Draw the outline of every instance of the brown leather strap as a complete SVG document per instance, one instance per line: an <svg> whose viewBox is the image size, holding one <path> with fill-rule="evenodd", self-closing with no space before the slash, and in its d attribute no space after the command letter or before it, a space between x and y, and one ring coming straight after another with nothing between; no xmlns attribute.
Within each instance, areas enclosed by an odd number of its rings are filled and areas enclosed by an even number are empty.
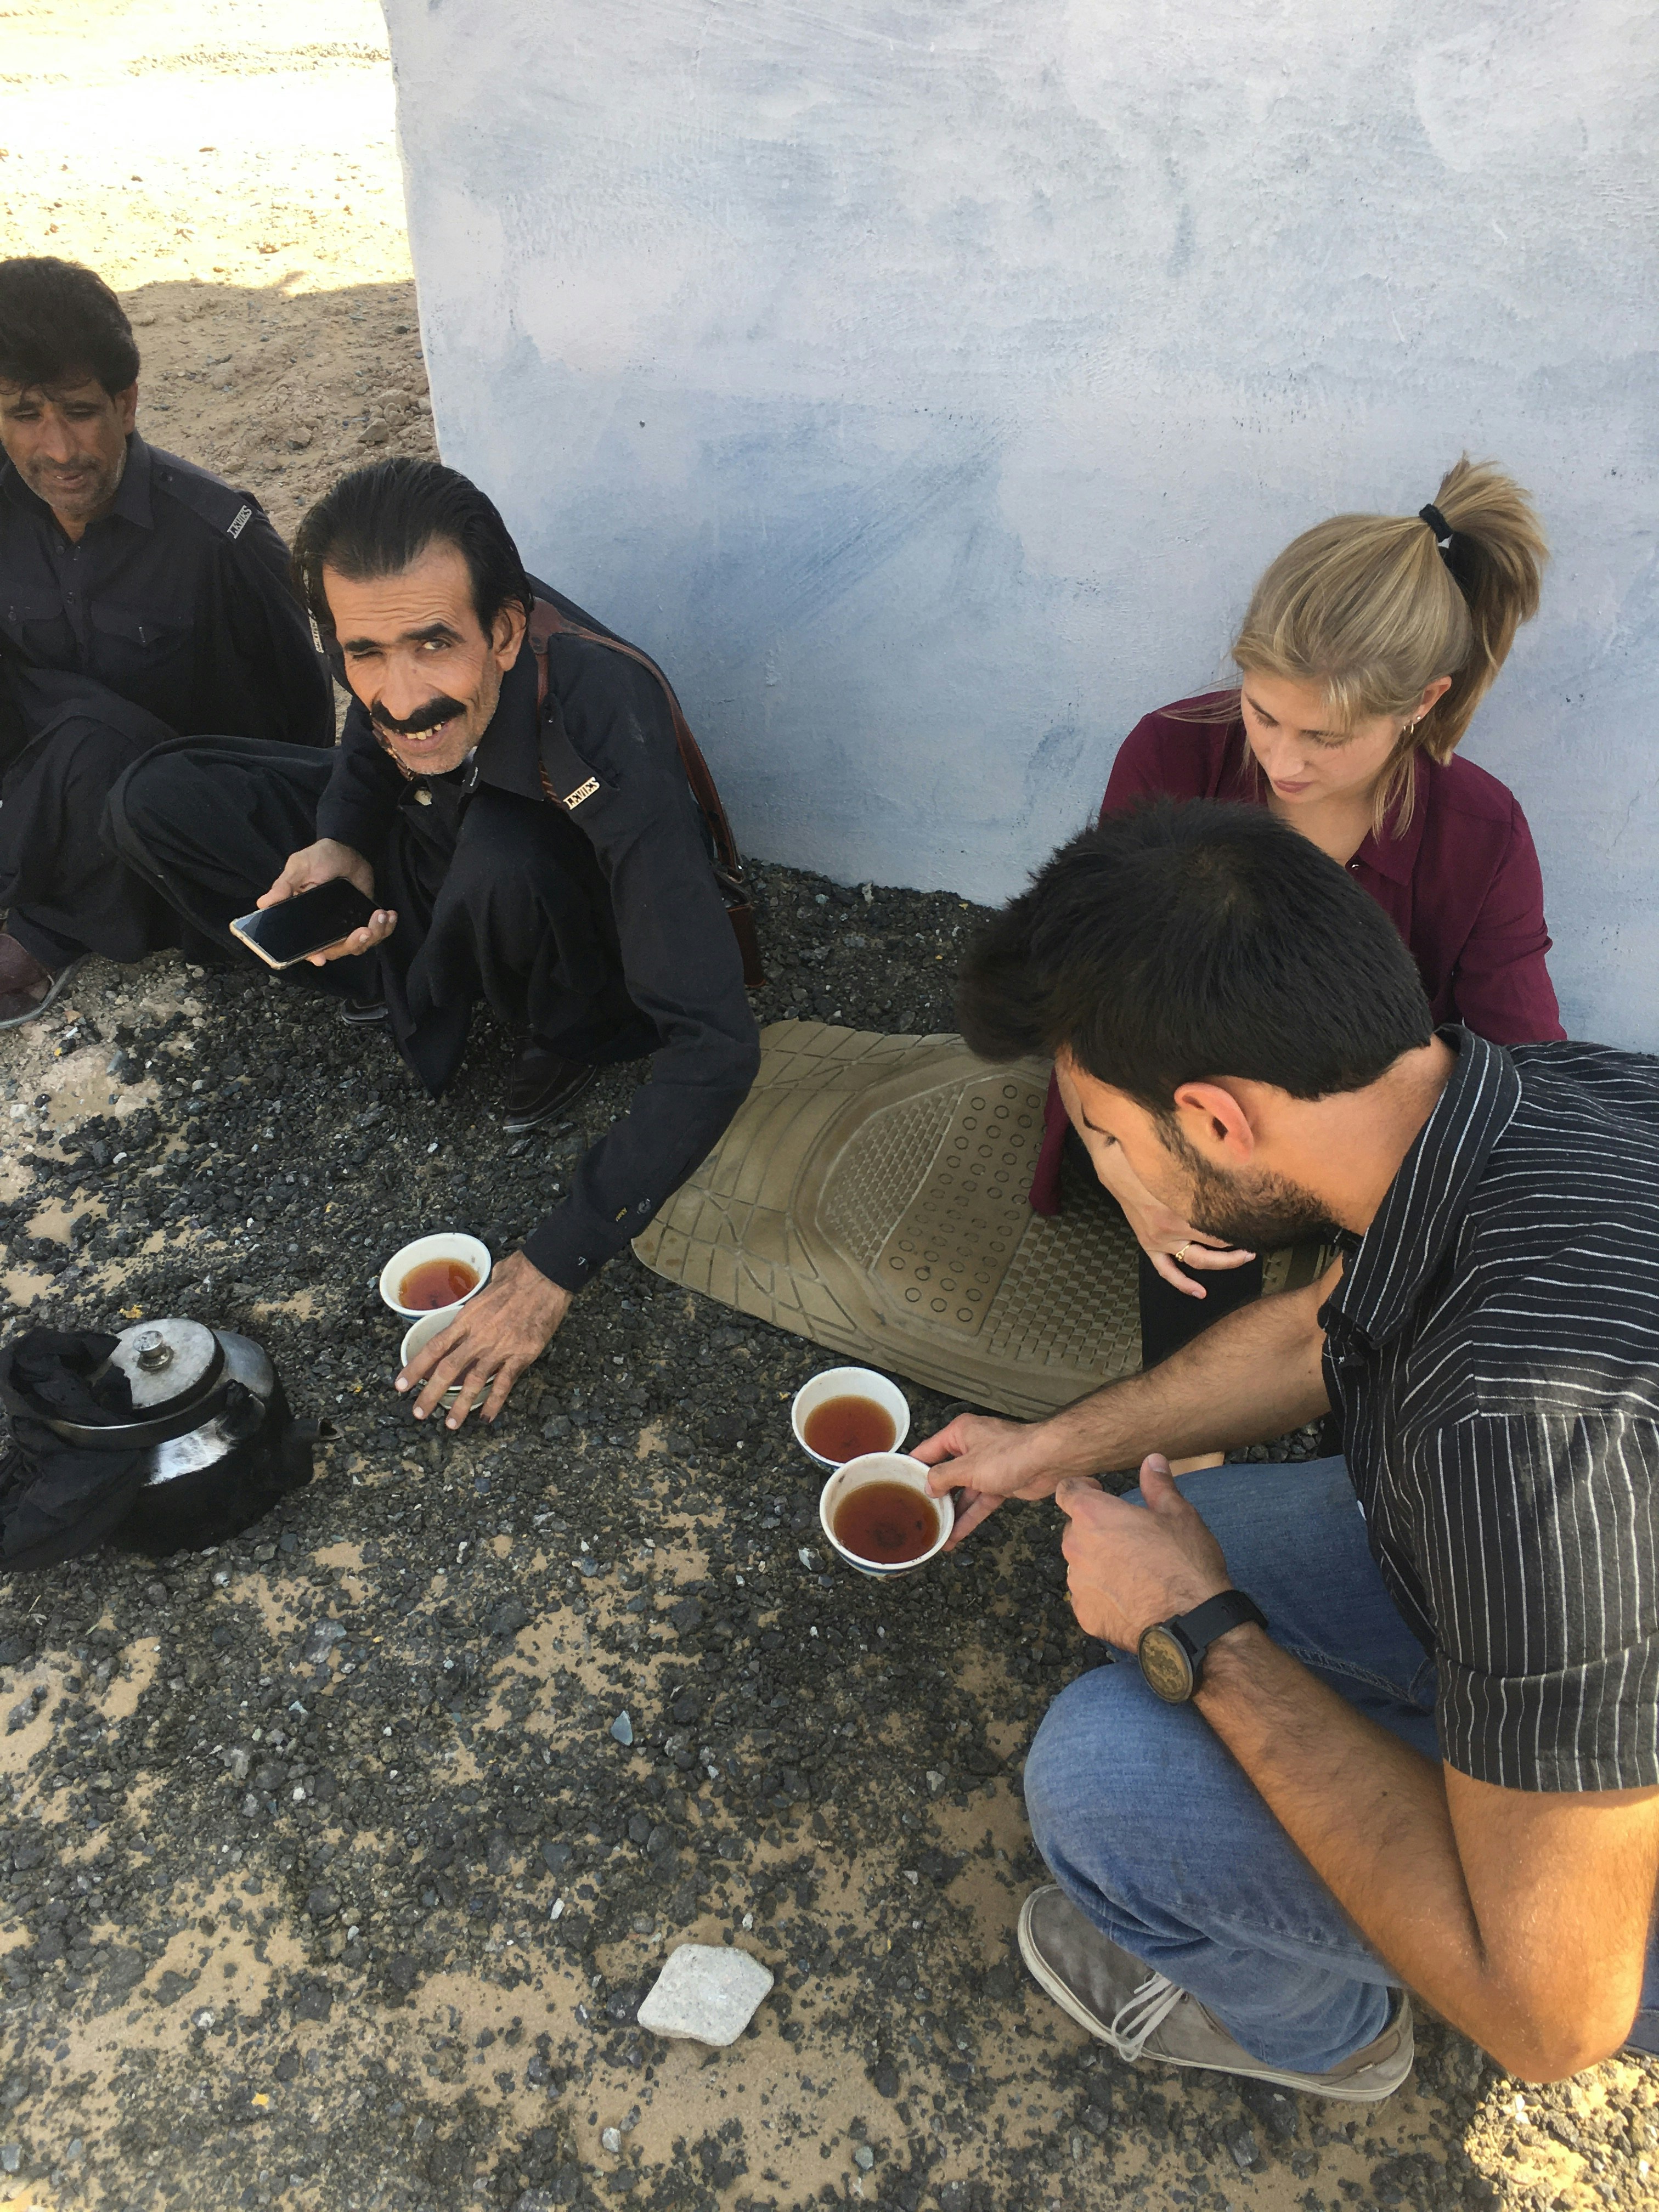
<svg viewBox="0 0 1659 2212"><path fill-rule="evenodd" d="M545 702L549 689L548 647L554 635L566 635L605 647L634 659L657 680L667 701L679 756L692 794L708 824L717 857L715 871L743 956L745 981L751 990L763 982L757 938L741 860L717 787L667 678L648 654L632 644L574 622L551 603L537 597L532 602L526 636L537 665L538 708ZM543 770L543 781L550 797L556 797Z"/></svg>

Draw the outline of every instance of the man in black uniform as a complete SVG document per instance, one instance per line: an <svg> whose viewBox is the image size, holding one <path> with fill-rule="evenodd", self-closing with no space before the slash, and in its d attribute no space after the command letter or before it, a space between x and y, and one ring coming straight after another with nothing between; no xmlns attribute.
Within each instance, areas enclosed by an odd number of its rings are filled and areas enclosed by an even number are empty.
<svg viewBox="0 0 1659 2212"><path fill-rule="evenodd" d="M129 771L111 798L108 827L122 858L229 948L228 921L341 876L380 902L366 926L313 957L325 986L359 1011L383 1004L399 1050L435 1097L458 1068L476 1000L530 1035L509 1080L507 1129L533 1127L579 1095L600 1064L652 1056L652 1079L580 1163L569 1194L400 1377L425 1419L453 1382L463 1385L447 1425L459 1426L476 1385L494 1377L482 1411L493 1420L517 1376L544 1350L580 1290L646 1223L718 1140L755 1079L759 1045L738 951L662 678L631 647L530 577L495 507L469 480L435 463L395 459L349 475L303 521L295 561L307 601L355 697L333 761L291 746L209 739L164 746Z"/></svg>
<svg viewBox="0 0 1659 2212"><path fill-rule="evenodd" d="M0 261L0 907L10 909L0 941L0 1028L32 1019L49 1005L87 951L127 962L178 940L176 917L147 885L112 863L99 831L109 787L140 752L176 733L226 732L325 746L334 733L327 674L289 577L285 548L255 501L189 464L149 447L135 429L139 354L116 295L91 270L54 258Z"/></svg>

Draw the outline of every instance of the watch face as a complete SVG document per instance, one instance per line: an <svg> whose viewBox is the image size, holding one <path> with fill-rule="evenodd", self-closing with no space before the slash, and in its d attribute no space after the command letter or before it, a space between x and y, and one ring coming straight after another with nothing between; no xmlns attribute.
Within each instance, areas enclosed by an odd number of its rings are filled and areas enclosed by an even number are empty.
<svg viewBox="0 0 1659 2212"><path fill-rule="evenodd" d="M1158 1697L1170 1703L1184 1702L1192 1695L1193 1670L1186 1651L1165 1626L1155 1624L1144 1632L1138 1648L1139 1664L1148 1685Z"/></svg>

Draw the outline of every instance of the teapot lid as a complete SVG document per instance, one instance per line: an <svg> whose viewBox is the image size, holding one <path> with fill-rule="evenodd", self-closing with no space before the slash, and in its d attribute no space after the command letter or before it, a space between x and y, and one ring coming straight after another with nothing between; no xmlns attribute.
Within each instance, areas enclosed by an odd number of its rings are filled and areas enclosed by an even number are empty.
<svg viewBox="0 0 1659 2212"><path fill-rule="evenodd" d="M216 1380L224 1358L216 1334L202 1322L183 1318L165 1318L136 1324L121 1333L109 1364L127 1376L135 1413L154 1414L193 1397Z"/></svg>

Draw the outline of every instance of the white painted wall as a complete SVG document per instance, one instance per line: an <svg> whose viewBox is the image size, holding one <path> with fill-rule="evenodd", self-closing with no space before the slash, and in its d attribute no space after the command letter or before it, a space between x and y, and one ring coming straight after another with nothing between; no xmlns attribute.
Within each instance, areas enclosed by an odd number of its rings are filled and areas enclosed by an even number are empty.
<svg viewBox="0 0 1659 2212"><path fill-rule="evenodd" d="M1097 800L1116 742L1141 712L1213 677L1255 574L1291 534L1340 507L1415 510L1461 449L1504 461L1536 493L1556 550L1544 605L1470 734L1469 750L1519 791L1541 846L1560 993L1572 1031L1659 1048L1659 562L1655 560L1659 337L1654 311L1659 16L1646 0L1366 0L1340 9L1261 0L386 0L426 344L443 452L499 499L532 567L659 655L675 678L750 850L835 874L1002 896Z"/></svg>

